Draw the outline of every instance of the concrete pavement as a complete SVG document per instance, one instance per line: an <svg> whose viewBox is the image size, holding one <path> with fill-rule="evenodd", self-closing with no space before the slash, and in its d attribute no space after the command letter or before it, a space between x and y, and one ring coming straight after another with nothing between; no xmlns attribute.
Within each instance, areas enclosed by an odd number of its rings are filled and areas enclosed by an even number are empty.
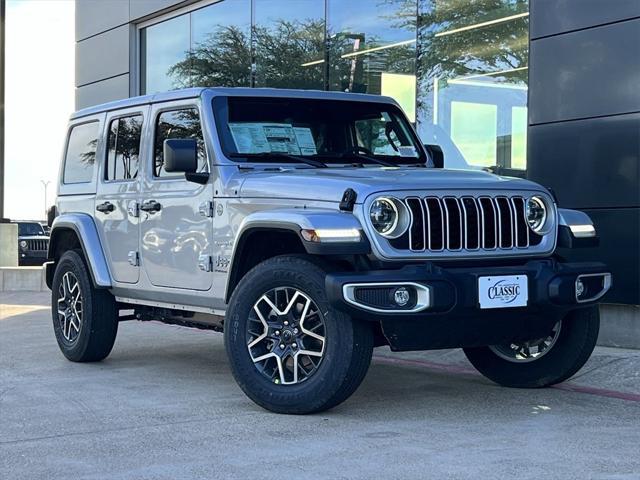
<svg viewBox="0 0 640 480"><path fill-rule="evenodd" d="M111 357L98 364L73 364L62 358L53 335L46 293L0 293L0 479L112 479L289 478L402 479L413 478L624 479L640 479L640 351L600 348L574 379L553 389L515 390L498 387L474 372L458 350L396 354L379 348L364 384L348 402L325 414L301 417L274 415L259 408L247 399L231 378L220 334L155 323L123 322Z"/></svg>

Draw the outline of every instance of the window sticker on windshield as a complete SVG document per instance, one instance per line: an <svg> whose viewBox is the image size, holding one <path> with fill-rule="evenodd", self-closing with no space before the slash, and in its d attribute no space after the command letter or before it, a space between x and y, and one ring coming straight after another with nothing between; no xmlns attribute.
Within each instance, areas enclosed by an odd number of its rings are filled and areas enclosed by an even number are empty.
<svg viewBox="0 0 640 480"><path fill-rule="evenodd" d="M290 124L264 124L263 127L265 135L268 141L271 152L284 153L298 155L300 154L300 150L293 128Z"/></svg>
<svg viewBox="0 0 640 480"><path fill-rule="evenodd" d="M317 153L315 142L310 128L304 127L293 127L293 128L301 154L304 155L316 155Z"/></svg>
<svg viewBox="0 0 640 480"><path fill-rule="evenodd" d="M401 146L397 148L399 148L399 152L400 156L405 157L417 157L417 155L416 150L414 146Z"/></svg>
<svg viewBox="0 0 640 480"><path fill-rule="evenodd" d="M314 138L309 127L294 127L290 124L268 123L248 123L230 123L229 125L238 153L282 153L294 155L313 155L317 154Z"/></svg>
<svg viewBox="0 0 640 480"><path fill-rule="evenodd" d="M229 125L238 153L256 153L269 152L271 151L270 146L264 131L262 124L250 123L230 123Z"/></svg>

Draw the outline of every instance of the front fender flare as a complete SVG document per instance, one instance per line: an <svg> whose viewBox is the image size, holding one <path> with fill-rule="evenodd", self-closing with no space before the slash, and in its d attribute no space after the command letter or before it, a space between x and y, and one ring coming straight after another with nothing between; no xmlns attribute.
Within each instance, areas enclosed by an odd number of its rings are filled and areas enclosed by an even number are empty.
<svg viewBox="0 0 640 480"><path fill-rule="evenodd" d="M225 298L229 298L231 285L234 281L234 273L239 263L238 259L241 255L245 239L252 233L258 230L267 231L271 230L290 231L296 235L307 253L313 255L350 255L367 254L371 253L371 247L359 220L352 213L335 210L313 209L274 209L251 213L245 217L240 226L236 235L232 253L232 260L225 293ZM320 230L323 229L358 229L361 233L361 240L357 242L328 242L324 243L307 241L301 236L301 230Z"/></svg>
<svg viewBox="0 0 640 480"><path fill-rule="evenodd" d="M247 216L243 221L236 236L237 240L234 246L234 257L241 238L248 232L255 229L272 229L289 230L295 233L300 239L307 253L317 255L369 254L371 250L370 244L359 220L351 213L334 210L310 209L277 209L255 212ZM361 240L357 242L313 242L305 240L301 234L301 230L329 230L331 229L355 229L361 231Z"/></svg>
<svg viewBox="0 0 640 480"><path fill-rule="evenodd" d="M54 262L57 243L60 239L60 234L65 230L70 230L75 233L80 243L85 258L87 262L95 288L110 288L112 285L112 279L94 220L90 215L82 213L67 213L56 217L52 225L51 230L48 254L48 259ZM53 270L56 266L52 263L48 263L47 268ZM50 279L49 270L47 273L47 283L49 287Z"/></svg>

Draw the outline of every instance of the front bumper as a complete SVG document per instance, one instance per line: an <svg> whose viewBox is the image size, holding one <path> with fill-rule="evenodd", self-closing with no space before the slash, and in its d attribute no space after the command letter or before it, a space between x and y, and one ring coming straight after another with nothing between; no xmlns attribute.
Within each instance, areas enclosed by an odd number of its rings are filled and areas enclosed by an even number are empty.
<svg viewBox="0 0 640 480"><path fill-rule="evenodd" d="M420 350L444 348L475 347L529 340L545 336L557 321L561 320L569 311L595 304L610 287L611 277L607 267L600 263L560 263L551 259L530 261L522 265L493 267L443 268L430 263L393 270L328 274L326 281L327 296L332 305L358 319L378 322L392 350ZM413 284L428 287L428 306L412 312L398 310L372 309L370 305L357 304L345 297L350 285L364 285L369 284ZM525 307L481 309L479 304L478 281L480 276L526 275L528 284L528 301ZM587 296L576 298L576 282L579 277L588 282L596 282Z"/></svg>
<svg viewBox="0 0 640 480"><path fill-rule="evenodd" d="M19 262L22 263L31 263L31 262L40 264L44 263L47 259L47 254L48 254L47 250L25 250L19 249Z"/></svg>

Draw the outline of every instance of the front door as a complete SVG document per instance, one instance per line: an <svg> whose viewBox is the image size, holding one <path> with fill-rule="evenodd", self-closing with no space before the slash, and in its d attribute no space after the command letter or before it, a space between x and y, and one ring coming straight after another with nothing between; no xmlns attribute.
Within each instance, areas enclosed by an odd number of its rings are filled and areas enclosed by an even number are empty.
<svg viewBox="0 0 640 480"><path fill-rule="evenodd" d="M138 174L139 158L143 158L144 152L141 152L141 141L144 117L149 107L144 107L108 115L106 124L107 132L106 152L99 175L98 186L95 203L95 218L113 278L116 282L135 283L139 280L139 262L138 253L139 231L139 220L136 207L140 193L140 179Z"/></svg>
<svg viewBox="0 0 640 480"><path fill-rule="evenodd" d="M213 184L202 185L186 181L184 174L171 173L164 170L163 141L169 138L197 138L199 149L198 172L209 172L198 106L175 103L156 105L152 109L153 126L152 130L154 151L147 155L150 167L145 174L140 205L141 233L140 253L142 267L150 281L155 286L197 290L208 290L212 283L211 265L212 233L211 202L213 198Z"/></svg>

